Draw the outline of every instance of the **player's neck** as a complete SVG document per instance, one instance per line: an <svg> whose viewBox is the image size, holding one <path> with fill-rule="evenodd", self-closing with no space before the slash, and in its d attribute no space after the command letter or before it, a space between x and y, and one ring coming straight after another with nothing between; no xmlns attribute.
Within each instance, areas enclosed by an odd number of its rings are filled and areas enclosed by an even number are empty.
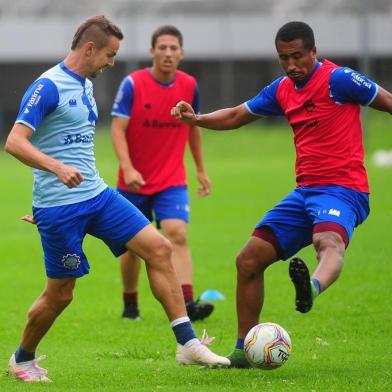
<svg viewBox="0 0 392 392"><path fill-rule="evenodd" d="M88 77L86 68L84 63L81 59L75 52L71 51L66 57L63 61L64 64L69 70L82 77L84 78Z"/></svg>
<svg viewBox="0 0 392 392"><path fill-rule="evenodd" d="M150 68L151 74L155 80L156 80L161 83L166 84L168 84L174 81L176 71L170 72L163 72L156 67L155 68L154 66Z"/></svg>

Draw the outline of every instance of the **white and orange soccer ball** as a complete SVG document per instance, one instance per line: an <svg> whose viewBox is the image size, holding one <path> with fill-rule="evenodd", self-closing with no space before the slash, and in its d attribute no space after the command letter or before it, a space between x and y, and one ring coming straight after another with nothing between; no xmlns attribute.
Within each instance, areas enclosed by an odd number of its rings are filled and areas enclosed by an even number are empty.
<svg viewBox="0 0 392 392"><path fill-rule="evenodd" d="M250 364L254 367L268 370L277 368L283 365L287 361L292 350L292 346L290 337L286 330L278 324L270 322L255 325L247 334L244 341L244 350L246 357Z"/></svg>

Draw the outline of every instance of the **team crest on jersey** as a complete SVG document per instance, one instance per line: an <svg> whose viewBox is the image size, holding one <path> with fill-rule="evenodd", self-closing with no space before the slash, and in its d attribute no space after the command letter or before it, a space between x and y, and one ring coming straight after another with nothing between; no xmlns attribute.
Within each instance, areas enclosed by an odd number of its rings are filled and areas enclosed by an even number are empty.
<svg viewBox="0 0 392 392"><path fill-rule="evenodd" d="M311 113L316 107L314 103L311 99L309 99L304 102L303 106L306 111L306 112Z"/></svg>
<svg viewBox="0 0 392 392"><path fill-rule="evenodd" d="M76 270L79 266L81 261L79 256L76 254L67 254L63 256L62 261L65 268L71 270Z"/></svg>
<svg viewBox="0 0 392 392"><path fill-rule="evenodd" d="M75 107L77 106L77 102L76 99L70 99L69 102L69 106L71 107Z"/></svg>

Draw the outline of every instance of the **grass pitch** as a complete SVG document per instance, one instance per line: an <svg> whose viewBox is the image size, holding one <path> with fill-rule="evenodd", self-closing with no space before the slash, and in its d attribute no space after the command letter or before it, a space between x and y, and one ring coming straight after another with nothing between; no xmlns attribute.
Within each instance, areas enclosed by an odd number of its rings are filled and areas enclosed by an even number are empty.
<svg viewBox="0 0 392 392"><path fill-rule="evenodd" d="M346 255L344 271L338 282L318 298L312 311L304 316L294 311L294 290L289 280L287 263L281 262L271 267L266 273L266 298L261 320L277 322L290 332L294 350L286 365L275 371L247 370L204 370L197 367L181 367L174 362L175 341L163 311L150 292L145 274L141 277L140 300L142 319L139 323L121 321L121 288L118 263L102 242L90 237L86 238L85 247L92 268L89 275L78 281L74 301L57 321L39 347L38 354L46 353L47 358L43 363L55 383L44 385L27 385L6 376L5 371L9 357L18 344L29 306L42 290L45 280L39 236L35 227L18 220L23 215L30 212L32 178L29 169L4 153L0 153L1 214L0 259L1 263L0 286L0 369L0 391L51 390L56 391L245 391L249 390L280 391L392 391L391 298L392 167L375 168L370 158L376 148L392 149L392 121L388 115L368 112L366 145L368 159L367 163L372 189L370 217L355 233ZM216 339L212 349L221 354L228 354L234 345L236 327L235 304L235 256L262 215L294 187L294 150L289 126L270 126L260 123L253 127L224 133L206 131L203 136L206 165L213 184L212 194L202 200L195 195L197 186L192 164L187 164L191 198L191 220L189 236L194 262L194 283L196 295L207 289L217 289L225 295L226 300L216 302L216 309L209 319L193 324L199 335L205 327ZM96 152L98 168L108 184L114 185L117 168L107 129L96 136ZM315 255L312 247L300 251L312 270L315 265Z"/></svg>

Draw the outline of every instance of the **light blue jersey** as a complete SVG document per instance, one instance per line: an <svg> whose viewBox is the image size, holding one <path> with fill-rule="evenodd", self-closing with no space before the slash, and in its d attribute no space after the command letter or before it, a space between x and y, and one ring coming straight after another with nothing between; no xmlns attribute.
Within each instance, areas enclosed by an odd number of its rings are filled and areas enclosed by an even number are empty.
<svg viewBox="0 0 392 392"><path fill-rule="evenodd" d="M24 124L33 130L33 134L30 139L31 143L44 153L68 165L76 167L81 173L84 179L76 188L69 188L60 182L55 174L34 168L33 206L41 208L66 205L83 201L93 198L103 191L107 186L96 169L94 153L94 139L95 127L98 117L97 107L93 95L93 87L91 81L76 74L66 68L64 64L60 63L42 74L27 90L22 100L16 122Z"/></svg>

